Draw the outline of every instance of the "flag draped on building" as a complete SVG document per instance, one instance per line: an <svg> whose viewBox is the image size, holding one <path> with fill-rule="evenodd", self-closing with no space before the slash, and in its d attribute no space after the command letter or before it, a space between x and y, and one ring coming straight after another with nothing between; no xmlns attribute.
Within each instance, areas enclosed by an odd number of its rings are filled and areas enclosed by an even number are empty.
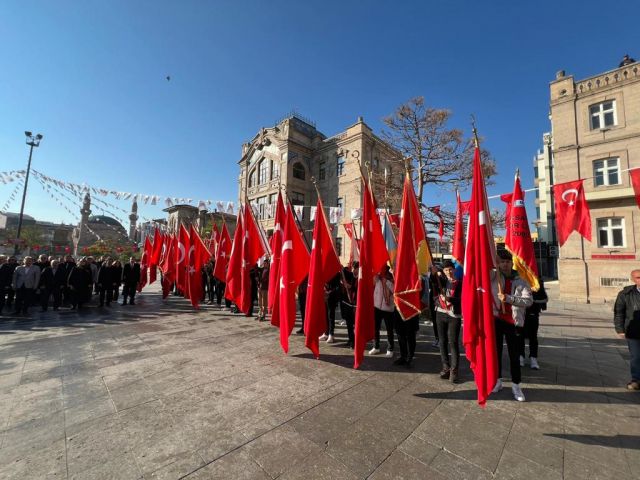
<svg viewBox="0 0 640 480"><path fill-rule="evenodd" d="M484 407L488 396L496 382L498 373L493 310L493 299L491 277L491 271L496 267L495 248L486 193L486 189L482 171L479 148L477 146L474 156L472 194L469 208L468 235L465 256L465 263L462 292L463 341L467 358L470 362L477 387L479 404Z"/></svg>
<svg viewBox="0 0 640 480"><path fill-rule="evenodd" d="M634 191L636 202L640 208L640 168L635 168L630 170L629 171L631 181Z"/></svg>
<svg viewBox="0 0 640 480"><path fill-rule="evenodd" d="M279 308L278 304L279 296L279 274L282 244L283 229L286 218L284 204L281 193L278 193L274 223L273 233L270 241L270 245L272 253L269 275L268 303L268 309L271 313L271 324L275 326L279 326Z"/></svg>
<svg viewBox="0 0 640 480"><path fill-rule="evenodd" d="M553 185L556 218L559 220L556 225L557 229L559 245L562 246L566 241L571 233L575 230L588 240L591 241L591 221L589 209L585 196L583 183L582 179L574 181Z"/></svg>
<svg viewBox="0 0 640 480"><path fill-rule="evenodd" d="M419 314L423 308L421 300L421 276L427 274L432 260L431 253L426 238L423 220L419 208L409 173L405 175L398 241L398 252L396 260L394 291L394 302L403 320L407 320Z"/></svg>
<svg viewBox="0 0 640 480"><path fill-rule="evenodd" d="M313 233L313 238L309 269L309 274L305 312L306 316L304 324L305 344L312 352L315 358L319 358L319 342L318 337L324 333L326 328L325 286L342 268L333 244L322 202L318 199L316 212L317 212Z"/></svg>
<svg viewBox="0 0 640 480"><path fill-rule="evenodd" d="M360 266L359 270L354 332L354 368L359 368L362 362L367 342L373 339L375 334L374 305L374 276L380 273L389 260L375 203L370 187L363 178L364 187L363 192L363 233L360 247Z"/></svg>
<svg viewBox="0 0 640 480"><path fill-rule="evenodd" d="M307 275L310 257L300 232L297 228L293 210L290 205L287 210L282 241L282 248L280 261L278 302L279 312L280 342L284 352L288 354L289 346L288 339L295 325L296 311L295 293L297 288Z"/></svg>
<svg viewBox="0 0 640 480"><path fill-rule="evenodd" d="M531 287L533 291L538 291L540 287L538 270L524 202L524 193L522 190L519 175L517 175L514 184L514 190L508 203L507 214L505 218L506 227L505 242L505 248L512 254L514 267L518 271L519 275L527 281Z"/></svg>
<svg viewBox="0 0 640 480"><path fill-rule="evenodd" d="M213 276L221 282L226 282L226 273L231 251L231 239L225 223L223 225L219 237L218 244L218 248L216 249L215 264L213 272Z"/></svg>

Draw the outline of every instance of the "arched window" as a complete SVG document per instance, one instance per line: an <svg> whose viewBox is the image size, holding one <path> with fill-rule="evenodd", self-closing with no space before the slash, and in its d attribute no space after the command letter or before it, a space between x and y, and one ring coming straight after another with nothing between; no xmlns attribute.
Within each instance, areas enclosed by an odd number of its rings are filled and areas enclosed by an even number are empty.
<svg viewBox="0 0 640 480"><path fill-rule="evenodd" d="M255 169L250 173L248 183L249 187L254 187L256 184L255 179L256 181L256 171Z"/></svg>
<svg viewBox="0 0 640 480"><path fill-rule="evenodd" d="M267 182L268 180L268 161L264 159L259 162L257 169L258 167L258 184L263 184Z"/></svg>
<svg viewBox="0 0 640 480"><path fill-rule="evenodd" d="M292 169L293 173L293 177L301 180L305 180L305 170L304 166L300 163L295 163Z"/></svg>
<svg viewBox="0 0 640 480"><path fill-rule="evenodd" d="M279 173L280 166L279 161L273 160L272 159L270 163L271 165L271 170L270 174L271 180L276 180L279 176L280 171Z"/></svg>

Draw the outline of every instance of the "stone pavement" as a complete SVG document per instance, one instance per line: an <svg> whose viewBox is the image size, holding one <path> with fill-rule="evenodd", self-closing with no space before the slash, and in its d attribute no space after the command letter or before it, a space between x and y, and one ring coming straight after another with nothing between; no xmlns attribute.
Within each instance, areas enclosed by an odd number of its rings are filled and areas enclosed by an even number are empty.
<svg viewBox="0 0 640 480"><path fill-rule="evenodd" d="M33 311L30 318L0 317L0 478L94 478L347 479L482 479L535 478L539 479L640 478L640 393L624 391L628 376L628 352L624 343L614 337L610 316L581 309L544 312L541 322L540 372L524 368L525 404L512 401L509 385L482 409L476 405L474 385L465 359L461 383L455 386L438 378L439 355L431 345L431 327L421 326L416 363L412 370L391 366L390 358L366 357L362 371L353 371L351 352L341 344L323 345L319 362L311 358L300 336L293 335L288 357L280 351L277 330L268 324L207 308L195 313L183 299L171 298L164 303L153 289L140 295L137 306L42 313ZM345 339L345 328L339 328L338 338Z"/></svg>

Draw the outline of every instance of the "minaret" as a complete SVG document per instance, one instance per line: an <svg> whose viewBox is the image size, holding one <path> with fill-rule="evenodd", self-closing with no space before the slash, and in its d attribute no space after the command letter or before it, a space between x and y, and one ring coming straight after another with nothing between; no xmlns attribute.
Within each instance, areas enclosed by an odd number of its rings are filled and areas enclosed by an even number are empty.
<svg viewBox="0 0 640 480"><path fill-rule="evenodd" d="M129 237L132 242L136 242L136 224L138 219L137 210L138 212L137 196L135 196L132 206L131 213L129 216L130 223L129 230Z"/></svg>
<svg viewBox="0 0 640 480"><path fill-rule="evenodd" d="M74 230L73 235L74 251L74 255L78 256L79 246L81 242L86 242L87 233L87 226L90 214L91 214L91 198L88 190L85 194L83 201L82 209L80 210L81 216L80 224Z"/></svg>

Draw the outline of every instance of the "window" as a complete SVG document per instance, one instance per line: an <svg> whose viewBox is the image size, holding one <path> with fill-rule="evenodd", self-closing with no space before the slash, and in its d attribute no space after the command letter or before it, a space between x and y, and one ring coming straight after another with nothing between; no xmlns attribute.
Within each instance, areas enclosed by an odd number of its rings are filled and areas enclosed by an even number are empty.
<svg viewBox="0 0 640 480"><path fill-rule="evenodd" d="M272 218L275 217L276 208L277 202L277 193L273 193L269 195L269 202L270 206L268 210L268 218Z"/></svg>
<svg viewBox="0 0 640 480"><path fill-rule="evenodd" d="M375 173L376 172L379 170L379 163L380 165L379 159L378 157L374 157L372 163L372 169Z"/></svg>
<svg viewBox="0 0 640 480"><path fill-rule="evenodd" d="M292 169L293 171L293 177L301 180L305 180L305 171L304 166L300 163L299 162L294 164Z"/></svg>
<svg viewBox="0 0 640 480"><path fill-rule="evenodd" d="M248 180L249 187L254 187L256 184L255 180L256 178L256 170L253 170L249 176L249 182Z"/></svg>
<svg viewBox="0 0 640 480"><path fill-rule="evenodd" d="M343 175L344 171L345 160L343 156L339 156L341 157L337 157L336 170L336 175L339 176Z"/></svg>
<svg viewBox="0 0 640 480"><path fill-rule="evenodd" d="M268 161L263 159L259 162L258 167L258 185L263 184L267 182L268 180L267 176L268 166Z"/></svg>
<svg viewBox="0 0 640 480"><path fill-rule="evenodd" d="M610 127L616 125L616 120L615 101L612 100L589 106L591 130Z"/></svg>
<svg viewBox="0 0 640 480"><path fill-rule="evenodd" d="M619 165L619 158L610 158L608 159L598 160L593 162L594 174L594 182L595 186L601 186L616 185L620 184Z"/></svg>
<svg viewBox="0 0 640 480"><path fill-rule="evenodd" d="M260 197L255 200L255 204L257 207L257 211L258 217L259 219L263 219L267 218L267 212L265 206L266 208L267 202L267 197L265 196L261 196L263 197Z"/></svg>
<svg viewBox="0 0 640 480"><path fill-rule="evenodd" d="M535 166L534 169L534 178L539 178L539 171L538 166Z"/></svg>
<svg viewBox="0 0 640 480"><path fill-rule="evenodd" d="M326 176L326 163L325 161L321 161L319 164L319 174L318 176L319 180L325 180Z"/></svg>
<svg viewBox="0 0 640 480"><path fill-rule="evenodd" d="M335 240L336 252L339 258L342 254L342 237L337 237Z"/></svg>
<svg viewBox="0 0 640 480"><path fill-rule="evenodd" d="M624 247L624 218L602 218L597 220L598 240L598 246L602 248Z"/></svg>
<svg viewBox="0 0 640 480"><path fill-rule="evenodd" d="M303 193L295 192L291 192L290 197L291 203L294 205L304 205L305 199L305 197Z"/></svg>
<svg viewBox="0 0 640 480"><path fill-rule="evenodd" d="M271 180L273 180L279 177L279 162L272 160L270 163L270 176Z"/></svg>

